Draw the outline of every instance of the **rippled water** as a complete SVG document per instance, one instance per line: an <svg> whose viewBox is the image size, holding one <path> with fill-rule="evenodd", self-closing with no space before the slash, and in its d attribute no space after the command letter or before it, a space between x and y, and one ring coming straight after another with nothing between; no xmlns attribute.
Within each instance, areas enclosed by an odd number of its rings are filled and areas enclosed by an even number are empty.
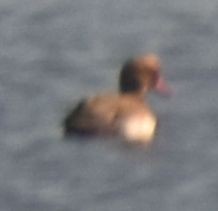
<svg viewBox="0 0 218 211"><path fill-rule="evenodd" d="M61 1L51 0L40 1L20 0L0 0L0 132L0 210L32 211L37 210L60 210L119 211L138 210L173 211L178 210L214 211L218 209L218 136L217 132L218 118L218 59L218 2L214 0L185 1L173 0L158 1L102 0L65 0ZM174 90L174 96L168 100L154 95L150 96L150 100L160 119L160 127L154 145L148 149L137 146L127 146L118 140L98 140L94 138L87 142L81 142L74 138L69 142L62 140L60 123L66 112L77 99L104 90L115 90L117 86L117 73L125 58L149 51L157 52L164 61L164 71Z"/></svg>

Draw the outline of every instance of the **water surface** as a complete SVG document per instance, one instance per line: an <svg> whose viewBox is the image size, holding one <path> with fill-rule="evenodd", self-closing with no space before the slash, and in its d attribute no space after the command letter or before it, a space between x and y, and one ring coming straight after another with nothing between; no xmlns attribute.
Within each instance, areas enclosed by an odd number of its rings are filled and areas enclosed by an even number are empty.
<svg viewBox="0 0 218 211"><path fill-rule="evenodd" d="M132 210L179 211L189 210L193 211L218 210L218 191L218 137L217 133L218 117L218 82L218 64L217 60L218 50L218 3L214 0L187 1L171 0L162 1L98 0L77 0L13 1L0 0L0 111L1 115L0 124L0 209L21 211L28 210L53 210L125 211ZM154 145L148 149L141 147L129 147L117 140L103 140L95 138L87 142L81 142L75 137L69 142L64 141L61 136L60 123L66 112L78 98L107 90L116 90L118 70L126 58L150 51L157 53L163 58L164 72L175 92L171 99L165 99L154 95L150 96L150 101L160 119L160 127Z"/></svg>

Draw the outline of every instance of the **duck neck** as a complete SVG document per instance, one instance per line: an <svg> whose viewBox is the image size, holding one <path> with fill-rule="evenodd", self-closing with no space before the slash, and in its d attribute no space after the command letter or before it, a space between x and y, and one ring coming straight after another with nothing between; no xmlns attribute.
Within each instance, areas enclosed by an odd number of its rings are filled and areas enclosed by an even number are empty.
<svg viewBox="0 0 218 211"><path fill-rule="evenodd" d="M143 90L138 90L136 91L129 91L123 92L125 91L120 91L120 94L123 94L130 95L140 100L140 101L144 101L145 96L147 95L147 91Z"/></svg>

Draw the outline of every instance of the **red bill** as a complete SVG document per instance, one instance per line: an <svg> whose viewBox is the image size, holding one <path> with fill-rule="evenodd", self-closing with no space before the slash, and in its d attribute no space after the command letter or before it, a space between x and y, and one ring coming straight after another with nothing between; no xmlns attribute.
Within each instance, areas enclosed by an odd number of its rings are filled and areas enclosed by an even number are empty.
<svg viewBox="0 0 218 211"><path fill-rule="evenodd" d="M172 90L168 84L167 83L165 79L161 76L158 78L158 80L154 88L154 90L155 90L161 94L167 96L171 96L172 92Z"/></svg>

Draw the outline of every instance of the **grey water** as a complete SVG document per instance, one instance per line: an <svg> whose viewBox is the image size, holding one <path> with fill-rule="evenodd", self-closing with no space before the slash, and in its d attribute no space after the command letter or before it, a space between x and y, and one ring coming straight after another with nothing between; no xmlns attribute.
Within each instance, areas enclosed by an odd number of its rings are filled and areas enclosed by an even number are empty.
<svg viewBox="0 0 218 211"><path fill-rule="evenodd" d="M218 210L218 73L218 2L214 0L185 1L173 0L158 1L126 0L46 0L42 1L24 0L0 0L0 175L0 211L70 210L79 211L126 211L131 210L172 211L214 211ZM147 148L140 146L127 146L120 140L107 140L103 138L93 138L85 142L76 136L69 140L64 140L61 133L61 121L70 107L82 97L105 91L116 91L118 70L127 58L146 52L153 52L159 54L163 62L163 71L174 92L170 100L154 94L149 96L150 102L159 117L160 126L152 147Z"/></svg>

